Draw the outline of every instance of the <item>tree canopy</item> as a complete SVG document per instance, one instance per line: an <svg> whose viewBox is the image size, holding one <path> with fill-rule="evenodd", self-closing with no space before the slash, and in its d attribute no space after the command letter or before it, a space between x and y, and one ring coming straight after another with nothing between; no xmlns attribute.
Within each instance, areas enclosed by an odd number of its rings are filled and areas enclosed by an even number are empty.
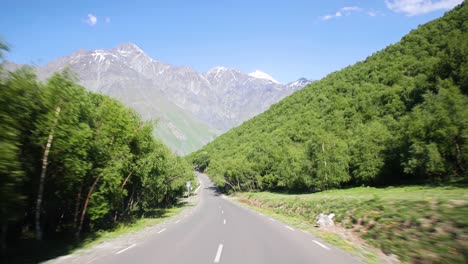
<svg viewBox="0 0 468 264"><path fill-rule="evenodd" d="M103 95L93 93L76 84L73 74L66 70L53 76L44 83L38 81L30 69L25 68L14 72L0 74L0 114L0 202L1 245L4 250L8 241L13 241L29 233L35 234L38 239L47 239L59 233L79 236L101 229L108 229L121 222L150 213L155 209L172 205L185 189L185 182L195 180L190 164L175 155L158 140L153 137L153 124L143 121L136 112L126 107L120 102Z"/></svg>

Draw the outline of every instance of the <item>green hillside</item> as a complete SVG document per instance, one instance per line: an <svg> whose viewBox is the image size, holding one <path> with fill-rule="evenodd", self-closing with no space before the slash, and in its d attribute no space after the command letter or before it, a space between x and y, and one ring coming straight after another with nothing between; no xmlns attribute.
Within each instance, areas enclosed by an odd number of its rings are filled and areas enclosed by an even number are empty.
<svg viewBox="0 0 468 264"><path fill-rule="evenodd" d="M179 108L162 100L158 102L158 104L162 111L157 114L161 116L155 124L155 135L174 152L179 155L184 155L199 149L206 144L215 138L220 132L200 122L193 116Z"/></svg>
<svg viewBox="0 0 468 264"><path fill-rule="evenodd" d="M200 150L188 156L200 169L205 170L220 185L228 190L266 190L311 191L347 186L376 185L416 182L436 182L466 179L468 164L468 150L466 144L468 137L468 7L464 2L441 18L421 26L403 37L401 41L378 52L361 62L329 75L286 98L262 114L221 136Z"/></svg>

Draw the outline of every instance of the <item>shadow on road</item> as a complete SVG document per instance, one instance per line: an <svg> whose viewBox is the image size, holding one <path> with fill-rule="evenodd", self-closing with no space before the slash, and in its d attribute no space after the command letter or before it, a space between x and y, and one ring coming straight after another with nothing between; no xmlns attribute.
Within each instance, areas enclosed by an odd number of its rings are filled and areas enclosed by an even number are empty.
<svg viewBox="0 0 468 264"><path fill-rule="evenodd" d="M222 194L216 186L212 186L204 188L206 190L210 190L214 196L220 196Z"/></svg>

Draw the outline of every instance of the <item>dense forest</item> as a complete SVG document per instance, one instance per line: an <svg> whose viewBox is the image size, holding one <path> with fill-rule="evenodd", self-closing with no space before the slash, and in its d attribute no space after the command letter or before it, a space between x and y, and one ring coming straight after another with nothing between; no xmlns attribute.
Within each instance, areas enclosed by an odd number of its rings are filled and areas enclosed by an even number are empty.
<svg viewBox="0 0 468 264"><path fill-rule="evenodd" d="M441 18L421 26L403 37L401 41L374 54L363 61L334 73L310 85L272 106L269 110L221 136L211 143L187 157L201 170L205 170L215 181L227 191L266 190L278 190L294 192L313 191L346 186L383 185L419 182L440 182L466 179L468 166L468 97L468 5L463 3Z"/></svg>
<svg viewBox="0 0 468 264"><path fill-rule="evenodd" d="M152 123L142 121L139 115L127 108L121 103L106 96L89 92L76 84L73 74L67 71L55 74L46 83L38 82L32 71L25 68L12 73L0 72L0 91L0 215L2 251L19 240L29 237L46 240L58 235L80 239L96 230L109 229L120 223L149 214L156 208L170 206L184 191L185 182L194 179L191 165L173 154L159 141L153 137ZM8 46L1 44L0 55L4 55Z"/></svg>

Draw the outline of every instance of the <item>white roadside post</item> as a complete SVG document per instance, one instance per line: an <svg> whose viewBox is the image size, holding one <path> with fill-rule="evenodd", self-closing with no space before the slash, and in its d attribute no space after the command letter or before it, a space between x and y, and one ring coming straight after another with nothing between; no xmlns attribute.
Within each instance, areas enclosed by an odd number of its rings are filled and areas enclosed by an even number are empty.
<svg viewBox="0 0 468 264"><path fill-rule="evenodd" d="M191 187L191 182L189 181L187 182L186 183L187 190L188 194L187 197L191 196L190 195Z"/></svg>

